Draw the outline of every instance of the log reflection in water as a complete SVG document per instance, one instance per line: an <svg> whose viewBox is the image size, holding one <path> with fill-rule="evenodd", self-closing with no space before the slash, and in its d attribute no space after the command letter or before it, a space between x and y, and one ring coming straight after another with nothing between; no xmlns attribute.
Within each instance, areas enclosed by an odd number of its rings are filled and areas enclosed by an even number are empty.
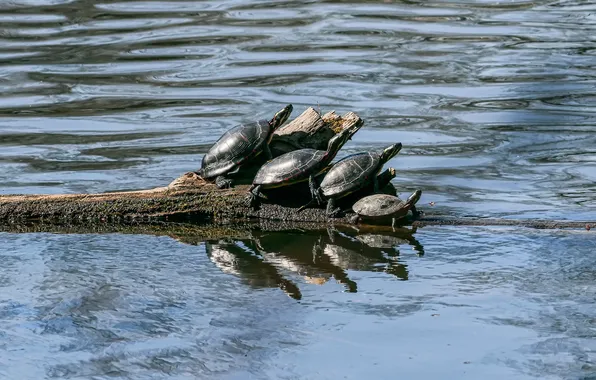
<svg viewBox="0 0 596 380"><path fill-rule="evenodd" d="M240 277L246 284L256 287L278 287L294 299L302 299L299 283L325 284L332 277L349 292L357 292L358 285L349 275L348 271L364 271L388 273L402 280L408 280L408 269L399 259L400 249L407 245L419 255L424 255L424 248L414 236L416 229L373 226L340 226L324 228L320 224L287 222L260 221L259 223L236 225L202 225L183 223L145 223L124 225L120 224L100 223L64 225L36 222L0 226L0 231L26 233L37 233L41 232L86 234L104 233L145 234L170 237L184 244L199 245L204 243L209 259L224 272Z"/></svg>

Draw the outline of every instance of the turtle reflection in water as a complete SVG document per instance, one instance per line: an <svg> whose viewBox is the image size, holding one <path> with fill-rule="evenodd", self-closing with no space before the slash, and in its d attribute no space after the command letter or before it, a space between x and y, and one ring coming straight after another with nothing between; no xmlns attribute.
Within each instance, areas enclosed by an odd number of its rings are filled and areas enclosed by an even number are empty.
<svg viewBox="0 0 596 380"><path fill-rule="evenodd" d="M297 300L301 299L302 295L297 285L280 274L277 268L273 265L256 256L252 253L241 247L233 241L206 241L205 244L207 254L209 258L222 272L235 275L243 279L244 282L254 287L278 287L289 296Z"/></svg>
<svg viewBox="0 0 596 380"><path fill-rule="evenodd" d="M207 255L222 271L241 277L246 284L258 287L278 287L291 297L297 299L303 298L301 287L308 283L322 285L332 278L343 286L346 292L357 292L357 283L350 278L351 271L368 272L385 272L403 280L408 280L408 268L398 260L399 254L398 245L410 244L416 250L422 249L419 243L413 238L411 229L404 229L381 235L377 230L374 237L355 233L355 227L340 227L336 229L324 229L312 231L302 230L296 228L282 231L273 231L251 230L247 238L206 242ZM378 241L379 237L383 242L380 248Z"/></svg>
<svg viewBox="0 0 596 380"><path fill-rule="evenodd" d="M416 232L416 228L408 229L404 228L394 229L394 232L399 232L399 235L384 235L377 233L359 233L355 238L362 243L374 248L385 249L391 249L400 246L410 245L419 257L424 255L424 248L418 240L414 238L413 234Z"/></svg>

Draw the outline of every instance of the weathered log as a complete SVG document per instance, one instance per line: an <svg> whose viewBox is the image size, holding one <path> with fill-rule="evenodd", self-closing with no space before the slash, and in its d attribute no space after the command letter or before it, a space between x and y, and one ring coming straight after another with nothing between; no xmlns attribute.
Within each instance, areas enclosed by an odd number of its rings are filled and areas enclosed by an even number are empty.
<svg viewBox="0 0 596 380"><path fill-rule="evenodd" d="M14 195L0 196L0 223L34 220L54 221L62 224L68 221L101 220L124 222L135 220L193 220L201 222L215 222L244 221L256 218L318 222L326 222L327 218L323 209L307 209L298 213L297 209L309 200L301 195L301 186L294 186L293 194L284 188L283 192L273 192L272 197L277 193L275 204L265 202L259 210L252 210L245 202L248 185L238 185L230 189L220 190L214 185L203 180L196 174L191 172L181 176L167 186L147 190L93 194L41 195ZM363 123L362 119L351 111L342 116L330 112L322 116L310 107L301 115L282 129L276 137L277 144L285 144L294 148L324 146L329 137L342 130L359 126ZM346 218L337 220L345 222Z"/></svg>
<svg viewBox="0 0 596 380"><path fill-rule="evenodd" d="M344 124L344 120L352 118L356 114L347 114L341 117L333 112L329 112L321 117L320 113L316 111L311 107L297 118L275 131L270 144L272 153L275 156L295 150L305 148L324 150L327 148L327 144L331 137L345 128Z"/></svg>
<svg viewBox="0 0 596 380"><path fill-rule="evenodd" d="M207 224L219 224L271 220L287 223L314 223L314 225L349 224L352 214L348 212L344 217L330 220L322 208L311 208L298 212L298 208L307 202L308 190L299 188L292 190L284 188L268 194L271 198L263 203L260 209L255 211L246 206L245 198L249 185L238 185L231 189L219 190L212 184L204 181L194 173L186 173L167 186L147 190L93 194L43 195L12 195L0 196L0 225L17 224L27 221L39 221L62 225L81 223L113 222L126 224L164 220L171 221L192 221ZM332 112L322 115L310 107L300 116L276 132L272 141L274 156L290 149L305 148L324 148L330 137L340 131L363 123L359 116L351 112L341 116ZM460 217L437 215L426 215L415 221L408 218L401 222L420 227L433 225L504 226L515 226L544 229L573 228L588 228L596 225L596 221L573 221L497 219ZM390 228L379 226L379 230Z"/></svg>

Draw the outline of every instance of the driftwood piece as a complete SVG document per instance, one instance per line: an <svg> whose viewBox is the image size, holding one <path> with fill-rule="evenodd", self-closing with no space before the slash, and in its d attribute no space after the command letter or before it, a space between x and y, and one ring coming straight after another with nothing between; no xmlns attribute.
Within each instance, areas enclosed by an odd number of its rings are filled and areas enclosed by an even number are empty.
<svg viewBox="0 0 596 380"><path fill-rule="evenodd" d="M304 112L296 119L280 128L275 132L271 142L271 149L274 156L298 149L305 148L309 148L321 150L325 150L329 139L335 134L344 129L343 125L343 121L347 119L360 119L352 111L341 117L333 111L329 112L321 117L320 113L311 107Z"/></svg>
<svg viewBox="0 0 596 380"><path fill-rule="evenodd" d="M277 199L275 203L263 203L260 209L256 211L247 207L245 201L248 185L242 185L229 189L219 190L212 184L205 182L193 173L186 173L166 187L140 191L91 194L0 196L0 224L19 223L29 220L38 220L50 223L70 224L84 222L105 222L130 223L160 221L191 221L206 224L232 224L242 222L247 223L254 220L283 222L278 228L292 228L297 223L310 223L304 228L314 228L323 224L348 225L353 214L348 213L343 217L330 220L323 209L316 208L303 210L299 214L296 210L302 203L300 198ZM422 216L418 221L407 218L401 222L417 227L432 226L513 226L542 229L561 229L565 228L584 229L588 226L596 226L596 221L584 221L520 219L504 219L457 217L431 214ZM391 230L390 226L375 226L380 231Z"/></svg>

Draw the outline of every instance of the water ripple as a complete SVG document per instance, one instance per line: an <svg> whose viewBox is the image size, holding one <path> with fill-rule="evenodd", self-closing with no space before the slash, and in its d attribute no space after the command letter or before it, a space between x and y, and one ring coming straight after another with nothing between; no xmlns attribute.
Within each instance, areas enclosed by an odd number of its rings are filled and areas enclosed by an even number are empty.
<svg viewBox="0 0 596 380"><path fill-rule="evenodd" d="M340 155L381 146L385 140L404 142L403 153L391 162L403 173L396 181L406 187L425 186L424 198L445 201L444 206L458 208L467 200L477 212L495 212L496 206L473 201L485 197L505 202L507 210L528 210L528 198L539 213L550 207L593 204L591 167L594 153L589 133L594 125L594 82L590 57L596 46L586 34L596 23L588 5L570 2L389 2L381 3L324 1L318 2L167 1L103 2L90 5L84 1L36 1L6 2L0 9L0 67L0 111L5 183L16 184L19 168L79 173L81 177L97 178L97 168L112 181L98 182L94 189L115 190L137 183L142 187L163 184L178 173L156 173L152 170L175 161L177 169L192 170L209 142L231 125L271 114L283 103L293 103L299 110L318 104L324 109L353 110L363 115L367 125ZM57 157L49 148L33 153L30 148L40 137L53 134L75 148ZM176 132L163 139L102 140L109 130L127 133L166 130ZM23 126L43 134L31 136L31 143L13 133ZM49 177L46 183L59 183L69 191L69 182ZM127 173L128 180L122 182L117 172ZM108 158L122 161L119 165L104 160ZM43 191L33 185L27 192ZM89 160L99 160L94 168Z"/></svg>

